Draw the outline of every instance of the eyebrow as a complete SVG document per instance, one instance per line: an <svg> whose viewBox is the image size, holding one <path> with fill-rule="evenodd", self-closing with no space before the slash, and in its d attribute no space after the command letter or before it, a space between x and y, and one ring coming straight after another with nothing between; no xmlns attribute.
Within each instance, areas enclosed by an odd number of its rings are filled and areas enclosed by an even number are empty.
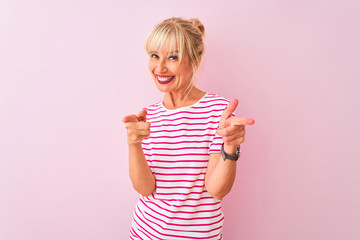
<svg viewBox="0 0 360 240"><path fill-rule="evenodd" d="M167 54L179 53L177 49L176 51L172 51ZM150 54L155 53L159 53L156 51L151 51Z"/></svg>

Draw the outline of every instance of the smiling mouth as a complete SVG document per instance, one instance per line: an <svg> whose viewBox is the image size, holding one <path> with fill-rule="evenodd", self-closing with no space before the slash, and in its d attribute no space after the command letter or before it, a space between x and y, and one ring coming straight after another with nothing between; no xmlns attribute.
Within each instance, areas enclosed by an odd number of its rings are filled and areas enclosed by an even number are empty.
<svg viewBox="0 0 360 240"><path fill-rule="evenodd" d="M160 84L166 84L171 82L175 77L176 76L168 77L164 77L156 76L157 79Z"/></svg>

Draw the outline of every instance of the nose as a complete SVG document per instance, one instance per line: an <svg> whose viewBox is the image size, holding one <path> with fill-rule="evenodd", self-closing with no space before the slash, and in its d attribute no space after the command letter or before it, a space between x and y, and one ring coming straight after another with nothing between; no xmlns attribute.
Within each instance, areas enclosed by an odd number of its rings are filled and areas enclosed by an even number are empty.
<svg viewBox="0 0 360 240"><path fill-rule="evenodd" d="M167 69L166 64L164 60L159 60L161 61L158 61L156 68L157 72L159 73L163 73L167 71Z"/></svg>

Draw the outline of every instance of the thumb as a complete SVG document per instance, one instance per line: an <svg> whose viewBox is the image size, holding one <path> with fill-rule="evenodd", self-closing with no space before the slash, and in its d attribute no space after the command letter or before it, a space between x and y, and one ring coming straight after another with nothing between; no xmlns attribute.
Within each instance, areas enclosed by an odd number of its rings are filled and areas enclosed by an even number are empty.
<svg viewBox="0 0 360 240"><path fill-rule="evenodd" d="M134 114L129 115L125 116L122 120L123 123L132 122L137 122L139 121L138 117Z"/></svg>
<svg viewBox="0 0 360 240"><path fill-rule="evenodd" d="M146 118L147 112L145 109L143 109L139 112L138 117L139 121L141 121L146 122Z"/></svg>
<svg viewBox="0 0 360 240"><path fill-rule="evenodd" d="M238 99L233 99L228 105L222 114L220 120L219 125L219 129L226 127L226 119L228 119L232 114L235 110L238 104Z"/></svg>

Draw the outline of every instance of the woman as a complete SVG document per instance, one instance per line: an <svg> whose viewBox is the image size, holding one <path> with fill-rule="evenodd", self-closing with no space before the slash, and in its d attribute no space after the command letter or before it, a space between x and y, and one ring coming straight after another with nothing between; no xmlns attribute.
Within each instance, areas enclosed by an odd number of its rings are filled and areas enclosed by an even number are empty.
<svg viewBox="0 0 360 240"><path fill-rule="evenodd" d="M149 70L159 91L164 93L163 100L147 107L140 111L138 115L128 115L123 118L126 127L129 151L129 173L134 189L140 194L139 199L134 211L134 215L130 232L130 239L222 239L223 214L221 208L221 199L230 191L234 181L240 145L244 140L245 132L245 125L255 124L252 118L238 117L233 114L238 102L237 98L230 102L226 99L215 94L205 92L197 88L194 84L195 74L204 53L203 37L204 33L204 27L198 19L192 19L170 18L157 25L149 35L146 42L146 50L149 55Z"/></svg>

